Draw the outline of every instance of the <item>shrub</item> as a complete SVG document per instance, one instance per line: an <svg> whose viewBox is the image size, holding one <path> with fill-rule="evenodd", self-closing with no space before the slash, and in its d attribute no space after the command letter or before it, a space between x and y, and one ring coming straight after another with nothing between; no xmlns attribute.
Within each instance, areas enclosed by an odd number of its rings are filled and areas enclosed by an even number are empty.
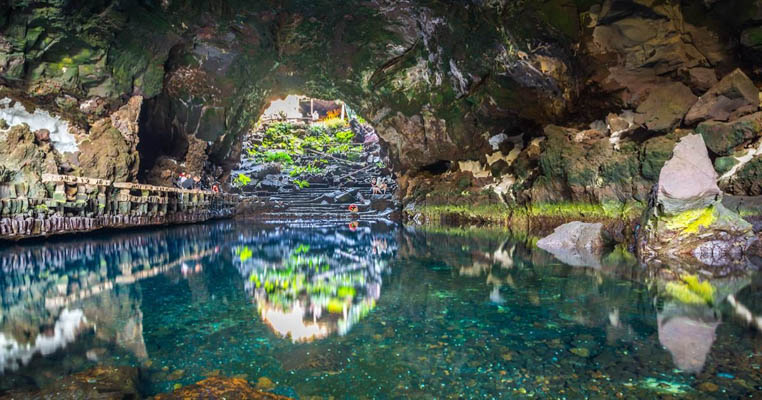
<svg viewBox="0 0 762 400"><path fill-rule="evenodd" d="M238 175L233 182L235 186L244 186L248 185L251 181L251 179L249 176L242 174L239 173Z"/></svg>
<svg viewBox="0 0 762 400"><path fill-rule="evenodd" d="M291 157L287 152L277 151L269 151L265 156L265 162L277 162L285 164L293 164L293 161Z"/></svg>
<svg viewBox="0 0 762 400"><path fill-rule="evenodd" d="M310 187L310 183L305 180L301 180L297 179L292 182L300 189L302 189Z"/></svg>
<svg viewBox="0 0 762 400"><path fill-rule="evenodd" d="M343 130L335 133L335 137L338 142L343 143L350 143L354 137L354 133L350 130Z"/></svg>

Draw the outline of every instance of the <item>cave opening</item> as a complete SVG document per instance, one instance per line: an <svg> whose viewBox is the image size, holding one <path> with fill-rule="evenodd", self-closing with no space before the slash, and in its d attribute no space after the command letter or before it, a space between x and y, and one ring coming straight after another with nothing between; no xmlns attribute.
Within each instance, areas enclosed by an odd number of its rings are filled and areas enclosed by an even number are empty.
<svg viewBox="0 0 762 400"><path fill-rule="evenodd" d="M373 127L351 107L341 100L327 100L292 94L271 101L259 118L245 134L242 140L240 160L232 171L229 184L232 191L258 203L256 214L266 220L348 218L353 220L390 216L395 208L392 199L395 183L388 158Z"/></svg>

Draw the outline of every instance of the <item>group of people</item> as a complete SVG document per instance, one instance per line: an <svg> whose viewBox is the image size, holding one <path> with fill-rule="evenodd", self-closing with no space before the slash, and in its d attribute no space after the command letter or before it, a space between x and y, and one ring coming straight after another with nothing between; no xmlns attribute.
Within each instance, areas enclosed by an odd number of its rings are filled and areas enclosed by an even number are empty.
<svg viewBox="0 0 762 400"><path fill-rule="evenodd" d="M192 176L183 172L181 172L174 181L174 185L179 188L184 189L192 189L207 190L211 190L215 192L219 192L221 187L216 183L210 182L206 182L202 181L201 177L197 176Z"/></svg>

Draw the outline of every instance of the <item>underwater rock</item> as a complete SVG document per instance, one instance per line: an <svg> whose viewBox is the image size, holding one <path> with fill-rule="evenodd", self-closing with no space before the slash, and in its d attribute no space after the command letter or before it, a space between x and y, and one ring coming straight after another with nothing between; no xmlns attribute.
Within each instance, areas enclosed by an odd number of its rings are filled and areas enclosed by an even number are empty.
<svg viewBox="0 0 762 400"><path fill-rule="evenodd" d="M538 247L551 253L561 261L572 266L593 267L600 267L600 258L604 245L604 240L602 234L602 223L586 223L575 221L557 227L552 234L541 239L537 243Z"/></svg>
<svg viewBox="0 0 762 400"><path fill-rule="evenodd" d="M126 367L98 366L89 370L66 377L39 391L27 392L12 392L0 398L4 400L17 399L89 399L119 400L133 398L140 398L137 386L138 370L133 367Z"/></svg>
<svg viewBox="0 0 762 400"><path fill-rule="evenodd" d="M275 388L276 386L274 382L268 378L266 377L260 377L257 381L256 389L264 391L269 391Z"/></svg>
<svg viewBox="0 0 762 400"><path fill-rule="evenodd" d="M739 68L726 76L703 95L699 99L690 109L685 117L685 124L690 125L707 120L724 121L731 120L758 110L760 102L759 97L759 91L754 84Z"/></svg>
<svg viewBox="0 0 762 400"><path fill-rule="evenodd" d="M214 377L210 377L194 384L183 387L169 393L160 394L155 397L156 400L220 399L239 400L247 399L256 400L285 400L290 398L266 392L259 391L253 388L246 380L238 378Z"/></svg>

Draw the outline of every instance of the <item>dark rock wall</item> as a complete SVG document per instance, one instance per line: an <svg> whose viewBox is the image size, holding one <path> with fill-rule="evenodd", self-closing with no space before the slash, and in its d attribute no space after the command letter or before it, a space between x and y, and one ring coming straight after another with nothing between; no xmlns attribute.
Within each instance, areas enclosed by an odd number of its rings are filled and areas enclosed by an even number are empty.
<svg viewBox="0 0 762 400"><path fill-rule="evenodd" d="M82 130L83 138L96 133L95 122L115 112L134 96L144 97L136 141L127 139L117 147L122 166L112 170L132 171L139 166L142 178L158 183L180 170L196 174L205 172L224 179L239 156L242 135L272 99L294 92L326 99L340 98L374 123L398 173L415 176L423 167L445 161L477 161L495 185L502 185L501 196L511 200L642 200L676 140L685 115L704 92L737 67L756 80L754 62L760 55L760 6L749 0L685 2L605 0L487 1L456 2L437 0L394 1L388 0L331 2L322 0L245 2L237 0L94 1L84 4L62 0L44 1L7 1L0 14L0 81L5 95L56 113ZM740 195L747 190L743 177L730 184ZM756 176L755 162L745 164L742 176ZM502 134L514 140L492 144L489 139ZM89 150L86 164L103 155ZM129 149L135 145L140 159L131 159ZM83 112L83 104L96 105L93 110Z"/></svg>

